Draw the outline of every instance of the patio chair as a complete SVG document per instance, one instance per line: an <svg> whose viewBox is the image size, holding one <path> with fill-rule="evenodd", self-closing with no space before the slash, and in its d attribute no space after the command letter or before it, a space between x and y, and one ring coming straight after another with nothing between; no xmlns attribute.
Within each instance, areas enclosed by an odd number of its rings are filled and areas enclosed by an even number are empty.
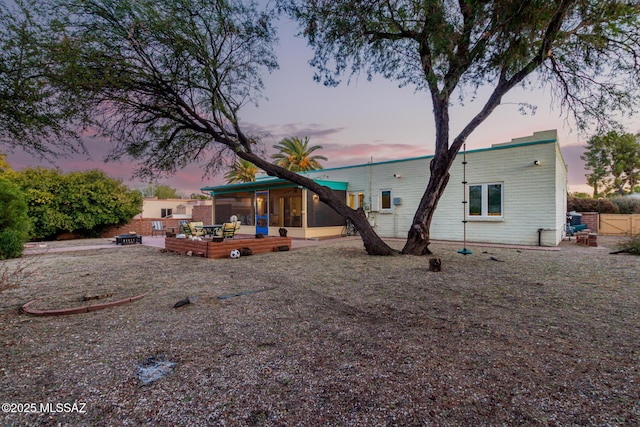
<svg viewBox="0 0 640 427"><path fill-rule="evenodd" d="M156 233L162 235L165 231L164 226L162 221L152 221L152 237L155 237Z"/></svg>
<svg viewBox="0 0 640 427"><path fill-rule="evenodd" d="M190 228L190 235L197 237L203 236L207 233L206 232L203 228L198 228L203 226L203 222L191 222L188 224L188 228Z"/></svg>
<svg viewBox="0 0 640 427"><path fill-rule="evenodd" d="M184 220L179 223L179 226L181 233L186 235L187 236L191 236L191 229L189 226L188 221Z"/></svg>
<svg viewBox="0 0 640 427"><path fill-rule="evenodd" d="M241 225L240 221L234 221L236 222L231 222L225 223L224 222L222 230L224 239L225 238L233 238L237 233L239 230Z"/></svg>

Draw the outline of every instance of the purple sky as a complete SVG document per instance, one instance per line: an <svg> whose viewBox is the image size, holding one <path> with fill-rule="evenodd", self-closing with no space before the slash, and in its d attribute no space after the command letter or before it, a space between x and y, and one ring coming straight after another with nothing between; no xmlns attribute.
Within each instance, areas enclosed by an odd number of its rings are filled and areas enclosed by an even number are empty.
<svg viewBox="0 0 640 427"><path fill-rule="evenodd" d="M354 164L428 155L433 153L434 126L428 93L415 93L412 88L398 88L397 84L377 76L370 82L364 76L352 78L349 84L343 84L336 88L329 88L312 81L313 70L306 63L313 56L303 40L293 37L295 30L291 24L285 23L281 28L278 52L280 69L265 77L265 97L257 107L250 106L240 112L241 123L247 128L259 130L269 135L262 140L268 150L284 137L310 137L311 144L324 146L320 153L329 159L323 166L330 167ZM552 110L550 95L543 90L529 91L518 89L508 94L499 108L468 139L467 146L469 150L488 147L492 144L506 142L513 138L531 135L535 131L557 129L563 155L568 166L570 191L592 192L586 184L584 165L580 158L587 137L578 135L558 110ZM132 178L136 167L131 162L107 163L102 162L109 148L94 141L86 141L91 158L79 157L57 160L55 164L64 171L93 169L97 168L135 188L145 184ZM203 170L195 163L172 177L158 181L177 189L185 195L199 192L200 187L225 183L221 174L211 179L203 179ZM451 135L455 135L481 107L480 102L467 102L464 107L454 106L451 111ZM20 152L8 153L8 160L14 169L32 166L50 167L51 165ZM523 100L538 107L535 115L520 115L517 103ZM635 119L627 122L627 131L634 132L640 131L640 121ZM487 93L479 92L478 99L483 100Z"/></svg>
<svg viewBox="0 0 640 427"><path fill-rule="evenodd" d="M283 137L291 135L310 136L312 144L321 144L324 148L318 152L330 160L323 163L325 167L330 167L366 163L372 158L376 161L381 161L433 154L433 144L407 143L398 143L382 140L368 142L364 140L345 141L341 134L347 133L347 129L322 127L318 124L309 125L289 123L289 124L271 126L272 138L266 146L269 148ZM65 172L92 169L101 169L110 176L120 179L132 188L144 187L144 183L133 177L137 165L127 161L106 163L102 160L109 149L89 141L87 145L91 158L80 156L55 160L55 164ZM212 178L203 178L203 170L199 164L193 164L169 178L159 179L160 183L168 185L177 189L186 196L192 193L199 193L199 189L204 186L224 183L221 174ZM585 184L585 171L580 156L585 149L580 144L569 145L561 143L562 153L569 167L569 177L570 191L592 191ZM488 137L481 139L470 138L467 147L473 149L487 147L494 143L508 142L512 137L526 136L544 128L527 129L523 127L523 132L510 134L499 132L500 136L495 139ZM8 153L8 159L14 170L32 166L53 167L50 163L43 161L21 152Z"/></svg>

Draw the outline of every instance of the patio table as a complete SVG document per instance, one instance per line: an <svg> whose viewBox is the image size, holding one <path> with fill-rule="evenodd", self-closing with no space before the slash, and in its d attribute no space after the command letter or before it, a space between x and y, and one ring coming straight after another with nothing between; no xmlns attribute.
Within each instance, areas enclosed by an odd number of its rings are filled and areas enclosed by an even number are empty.
<svg viewBox="0 0 640 427"><path fill-rule="evenodd" d="M223 224L212 224L214 225L209 225L195 226L196 230L202 230L209 236L215 236L217 231L219 231L219 235L222 236L222 230Z"/></svg>

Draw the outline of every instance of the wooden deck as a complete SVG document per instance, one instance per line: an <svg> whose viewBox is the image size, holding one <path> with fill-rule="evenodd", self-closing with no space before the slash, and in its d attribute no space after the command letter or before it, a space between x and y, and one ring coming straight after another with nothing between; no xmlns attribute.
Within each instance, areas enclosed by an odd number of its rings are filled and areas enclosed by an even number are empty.
<svg viewBox="0 0 640 427"><path fill-rule="evenodd" d="M165 249L180 254L184 254L190 251L195 255L210 258L228 258L233 249L249 248L255 254L291 249L291 238L287 237L242 238L226 239L222 242L202 241L194 241L189 239L170 237L165 238Z"/></svg>

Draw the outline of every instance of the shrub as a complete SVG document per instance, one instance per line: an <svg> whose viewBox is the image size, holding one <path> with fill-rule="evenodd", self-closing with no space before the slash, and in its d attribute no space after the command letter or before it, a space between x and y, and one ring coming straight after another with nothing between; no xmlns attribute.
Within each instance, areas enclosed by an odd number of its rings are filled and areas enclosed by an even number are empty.
<svg viewBox="0 0 640 427"><path fill-rule="evenodd" d="M640 213L640 198L624 197L616 197L610 200L618 207L620 214L629 214Z"/></svg>
<svg viewBox="0 0 640 427"><path fill-rule="evenodd" d="M573 197L569 196L567 200L567 211L586 212L611 213L619 213L619 209L610 199L586 199Z"/></svg>
<svg viewBox="0 0 640 427"><path fill-rule="evenodd" d="M640 233L630 237L616 246L618 250L623 250L631 254L636 255L640 255Z"/></svg>
<svg viewBox="0 0 640 427"><path fill-rule="evenodd" d="M34 225L32 238L39 240L52 239L63 233L73 233L78 235L96 237L103 229L124 224L141 211L142 197L140 192L131 190L118 180L109 177L99 170L80 172L71 172L64 175L60 170L35 168L37 169L24 169L15 174L15 179L24 192L29 208L29 215Z"/></svg>
<svg viewBox="0 0 640 427"><path fill-rule="evenodd" d="M18 258L22 256L23 249L25 241L24 234L16 230L8 229L0 231L0 259Z"/></svg>
<svg viewBox="0 0 640 427"><path fill-rule="evenodd" d="M37 271L38 261L40 255L35 255L27 258L22 258L16 261L10 260L0 260L0 293L7 289L19 287L23 281Z"/></svg>
<svg viewBox="0 0 640 427"><path fill-rule="evenodd" d="M30 220L28 216L28 208L23 194L20 190L18 186L5 179L0 179L0 259L17 258L22 255L23 245L28 239L30 228Z"/></svg>

